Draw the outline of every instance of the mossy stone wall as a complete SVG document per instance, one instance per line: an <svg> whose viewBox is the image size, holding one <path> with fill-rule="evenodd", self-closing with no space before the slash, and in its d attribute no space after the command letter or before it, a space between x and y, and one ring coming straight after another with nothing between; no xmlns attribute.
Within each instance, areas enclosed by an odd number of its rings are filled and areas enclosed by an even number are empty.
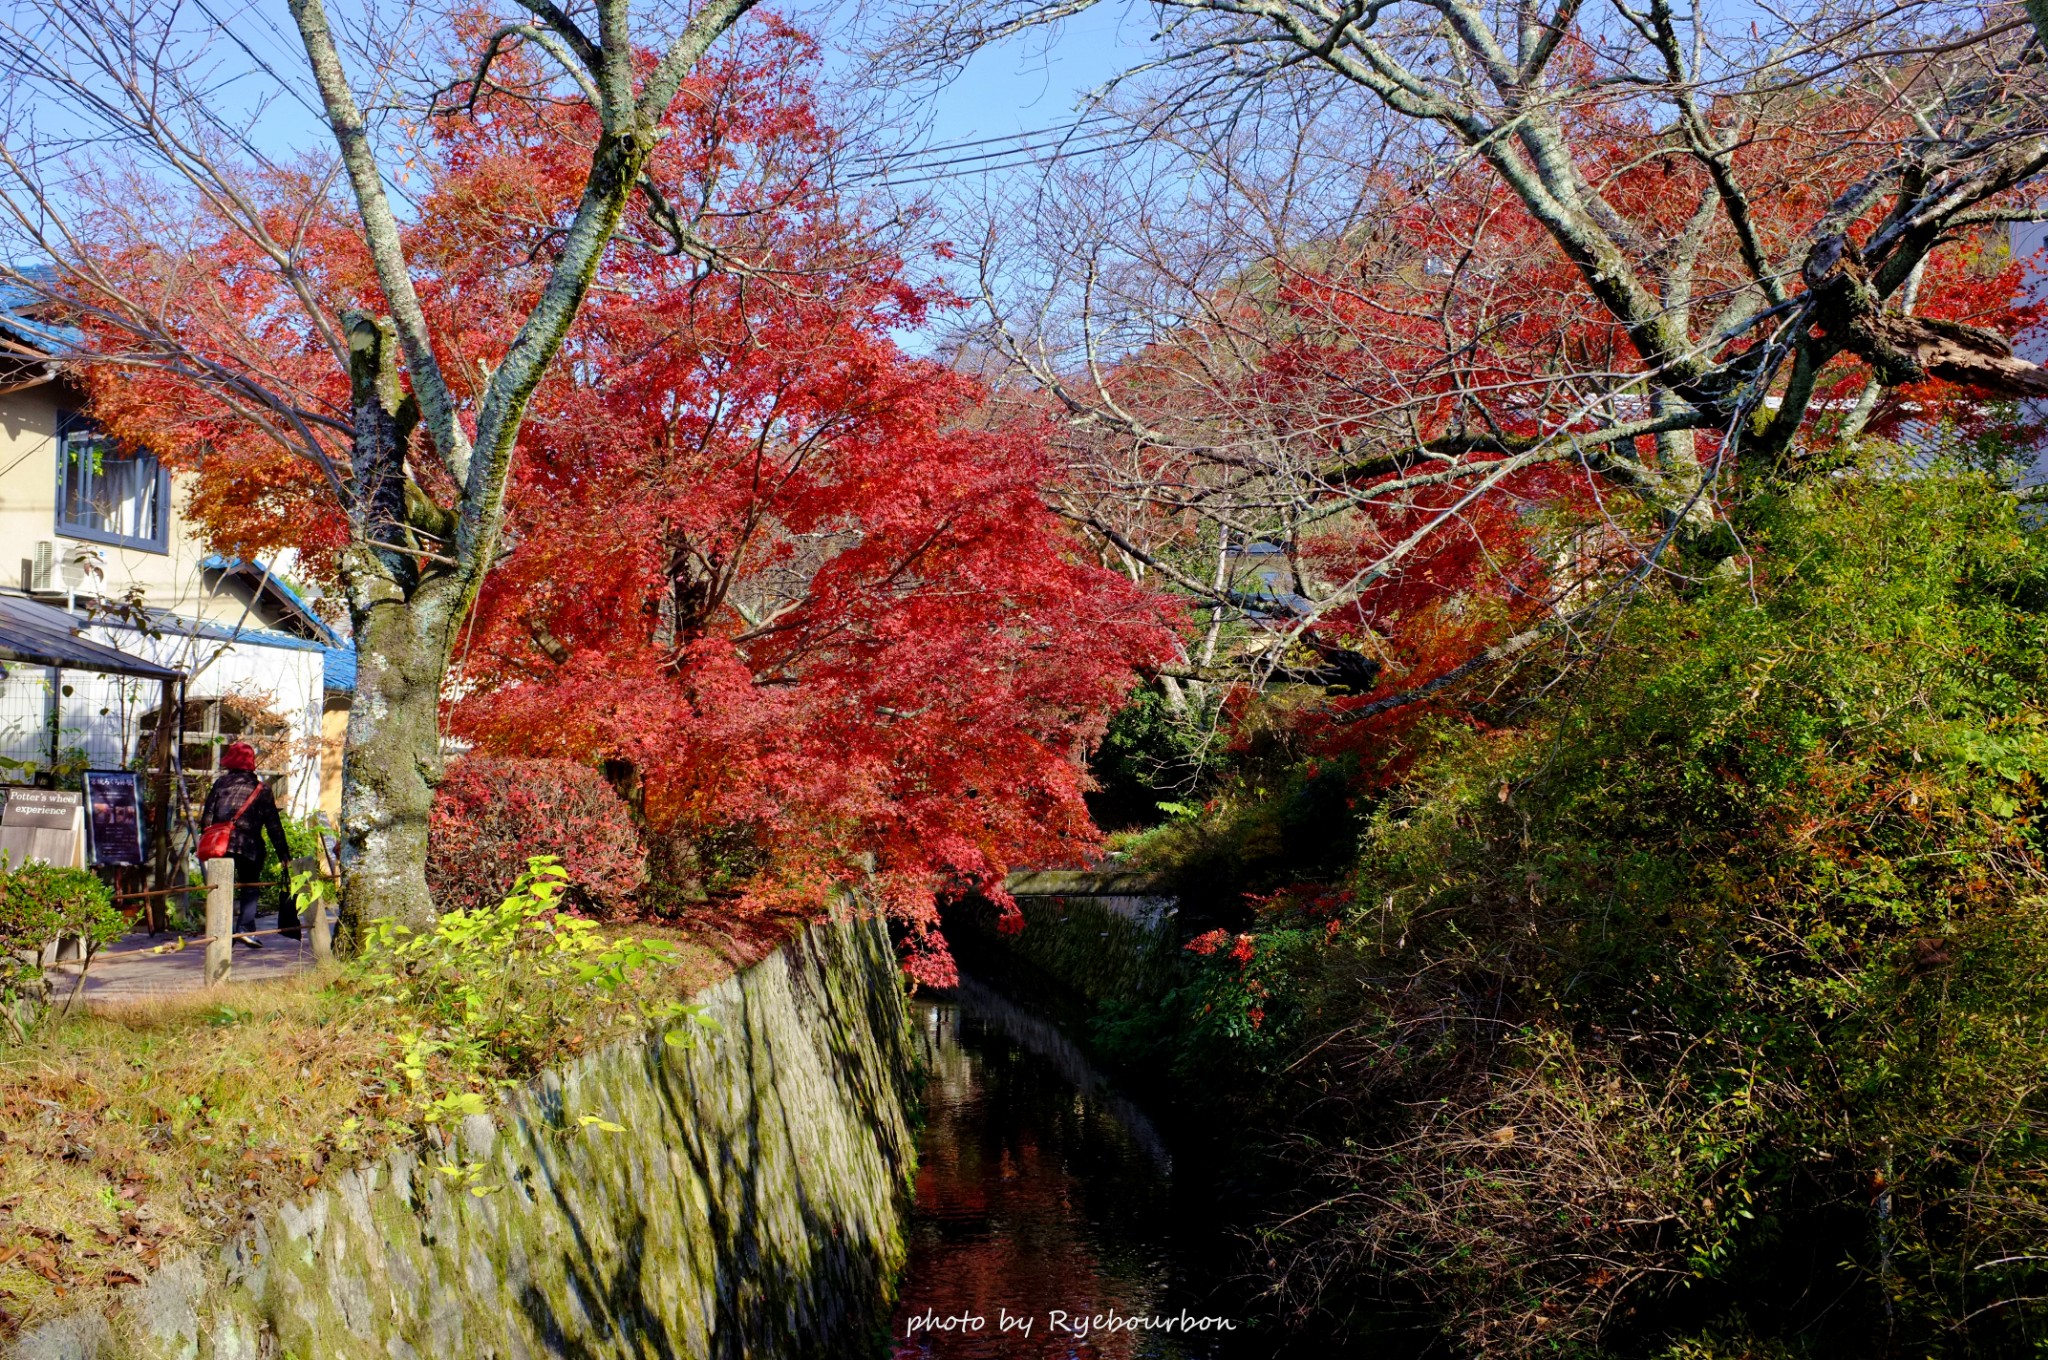
<svg viewBox="0 0 2048 1360"><path fill-rule="evenodd" d="M1166 899L1062 895L1017 897L1024 925L1012 934L999 930L993 908L966 908L948 917L948 928L970 966L1022 985L1037 994L1048 981L1092 1009L1109 1002L1156 998L1178 980L1178 947L1170 912L1153 909L1142 915L1117 908L1126 903L1149 904ZM1029 976L1012 978L1021 962Z"/></svg>
<svg viewBox="0 0 2048 1360"><path fill-rule="evenodd" d="M596 1053L518 1092L496 1118L472 1117L439 1154L404 1154L331 1178L307 1198L251 1223L224 1252L165 1265L108 1317L87 1313L50 1324L16 1341L19 1360L283 1360L509 1360L530 1357L681 1357L797 1359L869 1355L904 1255L903 1222L915 1149L905 1112L912 1057L898 969L882 924L874 920L819 923L766 960L699 995L718 1029L688 1026L685 1047L651 1036ZM616 1133L581 1121L587 1114L624 1128Z"/></svg>

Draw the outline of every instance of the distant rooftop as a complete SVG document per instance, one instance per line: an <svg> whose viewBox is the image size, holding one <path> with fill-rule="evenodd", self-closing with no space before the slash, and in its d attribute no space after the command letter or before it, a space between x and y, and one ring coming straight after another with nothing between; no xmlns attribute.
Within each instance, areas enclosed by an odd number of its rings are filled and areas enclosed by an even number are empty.
<svg viewBox="0 0 2048 1360"><path fill-rule="evenodd" d="M56 355L76 351L84 347L88 338L82 330L42 319L34 314L52 306L48 294L15 279L0 279L0 330L21 345L47 355ZM56 271L45 265L16 270L32 280L56 287Z"/></svg>

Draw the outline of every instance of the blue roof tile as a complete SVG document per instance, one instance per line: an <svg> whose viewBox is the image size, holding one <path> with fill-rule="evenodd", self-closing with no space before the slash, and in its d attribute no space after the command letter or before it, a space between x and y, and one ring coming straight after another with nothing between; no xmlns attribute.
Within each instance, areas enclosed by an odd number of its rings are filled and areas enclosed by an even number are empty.
<svg viewBox="0 0 2048 1360"><path fill-rule="evenodd" d="M353 693L356 687L357 659L353 646L326 648L324 658L324 688L330 692Z"/></svg>

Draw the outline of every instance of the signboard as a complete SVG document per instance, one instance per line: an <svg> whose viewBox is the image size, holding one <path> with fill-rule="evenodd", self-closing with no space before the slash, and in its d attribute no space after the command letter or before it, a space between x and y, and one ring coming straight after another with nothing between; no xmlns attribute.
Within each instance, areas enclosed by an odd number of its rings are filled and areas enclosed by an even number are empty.
<svg viewBox="0 0 2048 1360"><path fill-rule="evenodd" d="M0 817L0 825L65 831L73 826L81 802L79 793L23 787L11 789Z"/></svg>
<svg viewBox="0 0 2048 1360"><path fill-rule="evenodd" d="M144 847L143 810L137 774L127 771L87 771L83 775L91 856L94 865L139 865L145 861Z"/></svg>
<svg viewBox="0 0 2048 1360"><path fill-rule="evenodd" d="M80 793L10 786L4 811L0 813L0 859L16 865L35 860L46 861L59 867L83 867L83 801Z"/></svg>

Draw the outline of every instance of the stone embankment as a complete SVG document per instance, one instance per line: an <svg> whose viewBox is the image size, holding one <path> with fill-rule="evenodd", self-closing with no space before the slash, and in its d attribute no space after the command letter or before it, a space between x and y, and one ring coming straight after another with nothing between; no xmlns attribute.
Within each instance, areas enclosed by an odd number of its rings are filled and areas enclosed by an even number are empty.
<svg viewBox="0 0 2048 1360"><path fill-rule="evenodd" d="M910 1063L906 1014L896 961L879 921L821 922L760 963L697 996L710 1023L614 1045L517 1091L495 1117L472 1116L436 1152L400 1154L329 1178L304 1198L256 1218L221 1252L167 1263L112 1311L62 1318L16 1340L17 1360L376 1360L664 1356L792 1360L864 1354L881 1326L904 1253L903 1218L916 1149L906 1115Z"/></svg>

